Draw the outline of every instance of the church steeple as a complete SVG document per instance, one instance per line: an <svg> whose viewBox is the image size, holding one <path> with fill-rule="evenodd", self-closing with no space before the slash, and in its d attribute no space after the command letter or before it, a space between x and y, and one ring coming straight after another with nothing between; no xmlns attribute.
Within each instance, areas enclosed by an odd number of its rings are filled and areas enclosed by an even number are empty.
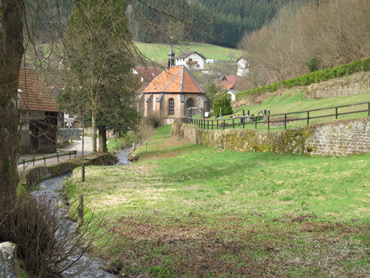
<svg viewBox="0 0 370 278"><path fill-rule="evenodd" d="M175 66L175 52L173 50L173 46L171 46L171 49L169 53L168 54L168 69L169 69L173 66Z"/></svg>

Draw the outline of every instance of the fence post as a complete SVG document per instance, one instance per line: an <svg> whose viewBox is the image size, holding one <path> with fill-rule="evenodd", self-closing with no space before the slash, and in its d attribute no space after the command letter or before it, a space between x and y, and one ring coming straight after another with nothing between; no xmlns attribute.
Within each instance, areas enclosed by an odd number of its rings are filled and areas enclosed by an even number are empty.
<svg viewBox="0 0 370 278"><path fill-rule="evenodd" d="M44 162L44 166L46 166L46 158L47 157L43 156Z"/></svg>
<svg viewBox="0 0 370 278"><path fill-rule="evenodd" d="M74 157L76 160L77 151L74 151Z"/></svg>
<svg viewBox="0 0 370 278"><path fill-rule="evenodd" d="M243 121L243 129L245 129L245 124L246 118L244 116Z"/></svg>
<svg viewBox="0 0 370 278"><path fill-rule="evenodd" d="M218 122L218 118L216 121L216 128L217 130L219 126Z"/></svg>
<svg viewBox="0 0 370 278"><path fill-rule="evenodd" d="M69 152L69 158L71 161L71 152Z"/></svg>
<svg viewBox="0 0 370 278"><path fill-rule="evenodd" d="M268 121L268 130L270 130L270 115L269 114L267 119Z"/></svg>
<svg viewBox="0 0 370 278"><path fill-rule="evenodd" d="M285 114L284 123L284 129L288 128L287 127L287 114Z"/></svg>
<svg viewBox="0 0 370 278"><path fill-rule="evenodd" d="M207 129L209 129L209 120L207 120Z"/></svg>
<svg viewBox="0 0 370 278"><path fill-rule="evenodd" d="M310 119L310 113L308 110L307 115L307 125L309 125Z"/></svg>
<svg viewBox="0 0 370 278"><path fill-rule="evenodd" d="M59 162L59 154L57 152L57 162Z"/></svg>
<svg viewBox="0 0 370 278"><path fill-rule="evenodd" d="M83 225L84 221L84 217L83 202L84 194L83 196L82 194L78 196L78 224L79 226Z"/></svg>
<svg viewBox="0 0 370 278"><path fill-rule="evenodd" d="M255 128L257 131L257 116L255 116L254 120L255 118Z"/></svg>
<svg viewBox="0 0 370 278"><path fill-rule="evenodd" d="M25 159L23 159L23 169L25 169Z"/></svg>
<svg viewBox="0 0 370 278"><path fill-rule="evenodd" d="M33 158L33 166L35 166L35 155Z"/></svg>
<svg viewBox="0 0 370 278"><path fill-rule="evenodd" d="M214 127L213 121L212 119L211 126L212 131L213 129L213 125Z"/></svg>
<svg viewBox="0 0 370 278"><path fill-rule="evenodd" d="M224 124L223 126L223 130L225 130L226 122L226 120L223 120Z"/></svg>
<svg viewBox="0 0 370 278"><path fill-rule="evenodd" d="M335 110L335 118L338 119L338 107L336 107Z"/></svg>
<svg viewBox="0 0 370 278"><path fill-rule="evenodd" d="M233 117L232 121L233 129L235 128L235 122Z"/></svg>
<svg viewBox="0 0 370 278"><path fill-rule="evenodd" d="M368 115L370 118L370 101L368 104Z"/></svg>

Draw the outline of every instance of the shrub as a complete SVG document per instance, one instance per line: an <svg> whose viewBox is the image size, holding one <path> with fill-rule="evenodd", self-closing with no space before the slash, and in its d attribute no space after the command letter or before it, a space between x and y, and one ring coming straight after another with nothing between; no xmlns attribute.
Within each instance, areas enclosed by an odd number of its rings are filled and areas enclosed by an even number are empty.
<svg viewBox="0 0 370 278"><path fill-rule="evenodd" d="M152 126L153 128L157 128L162 125L162 121L160 117L158 115L152 114L144 118L144 120L143 120L145 124Z"/></svg>
<svg viewBox="0 0 370 278"><path fill-rule="evenodd" d="M21 194L18 199L18 203L16 207L13 211L7 213L0 218L0 242L5 241L11 241L17 245L17 255L21 263L22 268L34 277L60 277L60 273L68 268L79 259L71 259L72 255L78 257L88 249L79 247L87 233L77 233L74 228L72 222L67 222L60 219L60 213L56 205L43 197L36 199L26 194Z"/></svg>
<svg viewBox="0 0 370 278"><path fill-rule="evenodd" d="M216 117L218 117L220 114L220 109L222 114L223 115L228 115L233 113L233 111L231 105L231 96L225 92L219 92L216 96L214 100L213 106L213 110Z"/></svg>

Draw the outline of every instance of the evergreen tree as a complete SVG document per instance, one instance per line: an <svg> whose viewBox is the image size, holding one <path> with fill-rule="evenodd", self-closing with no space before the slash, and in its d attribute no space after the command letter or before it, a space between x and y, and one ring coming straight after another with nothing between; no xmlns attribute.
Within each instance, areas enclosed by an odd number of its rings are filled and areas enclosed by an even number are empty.
<svg viewBox="0 0 370 278"><path fill-rule="evenodd" d="M231 96L225 92L220 92L216 94L213 104L213 108L215 116L218 117L220 116L220 111L221 113L221 115L228 115L233 113L233 111L231 105Z"/></svg>

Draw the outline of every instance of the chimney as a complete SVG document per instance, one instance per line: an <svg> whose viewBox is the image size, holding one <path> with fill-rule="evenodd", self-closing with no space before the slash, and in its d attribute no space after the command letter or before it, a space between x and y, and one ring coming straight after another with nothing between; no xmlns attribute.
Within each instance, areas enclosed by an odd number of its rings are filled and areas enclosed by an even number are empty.
<svg viewBox="0 0 370 278"><path fill-rule="evenodd" d="M173 50L173 46L171 46L171 49L169 53L168 54L168 69L169 69L173 66L175 65L175 52Z"/></svg>

